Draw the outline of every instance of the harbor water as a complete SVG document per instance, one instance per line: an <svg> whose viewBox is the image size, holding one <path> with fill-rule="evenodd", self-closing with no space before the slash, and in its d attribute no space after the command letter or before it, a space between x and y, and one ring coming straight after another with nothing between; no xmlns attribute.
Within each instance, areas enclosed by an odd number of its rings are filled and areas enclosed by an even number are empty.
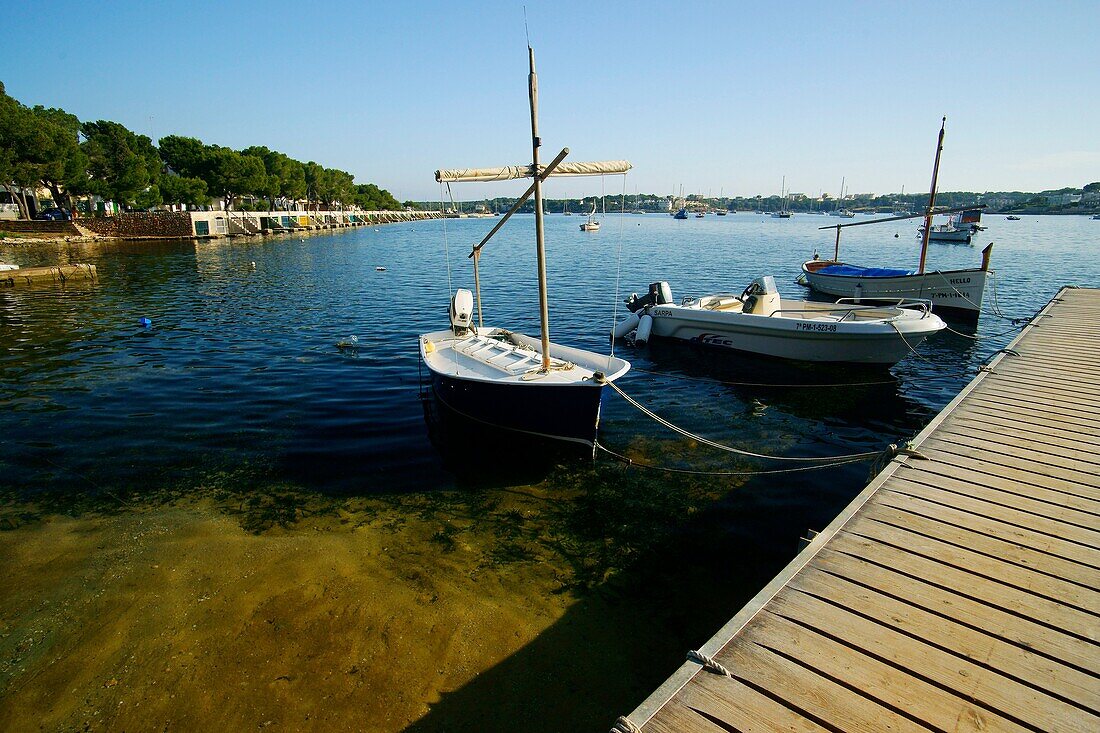
<svg viewBox="0 0 1100 733"><path fill-rule="evenodd" d="M217 722L226 730L570 730L603 729L632 708L794 556L805 533L822 528L866 484L870 462L796 473L767 473L786 466L719 452L670 432L608 392L603 407L599 442L636 463L544 449L455 421L424 396L417 334L446 327L450 291L473 285L468 251L496 221L460 218L294 237L0 247L0 261L27 266L79 262L97 265L98 283L0 290L0 730L191 730ZM655 341L644 347L614 346L635 367L618 386L659 415L699 435L755 452L783 456L827 456L875 451L916 434L973 376L1063 284L1100 285L1100 221L1076 217L986 217L973 245L930 244L929 270L977 267L985 244L995 241L986 310L977 323L956 320L891 370L785 363ZM696 218L608 213L599 232L580 232L578 217L547 216L551 337L556 342L604 352L624 297L664 279L676 297L742 290L755 276L773 275L784 297L807 297L793 279L815 251L832 256L834 218L797 214L786 220L746 213ZM520 215L489 243L480 262L485 323L536 334L538 319L532 217ZM841 239L841 258L853 264L915 268L920 254L915 220L848 229Z"/></svg>

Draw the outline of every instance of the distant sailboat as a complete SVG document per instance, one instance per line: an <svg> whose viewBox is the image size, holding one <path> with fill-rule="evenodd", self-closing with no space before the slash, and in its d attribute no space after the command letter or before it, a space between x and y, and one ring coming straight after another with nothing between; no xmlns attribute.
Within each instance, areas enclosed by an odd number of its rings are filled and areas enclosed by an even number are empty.
<svg viewBox="0 0 1100 733"><path fill-rule="evenodd" d="M596 205L593 201L592 210L588 217L586 222L580 225L580 230L589 232L594 231L598 231L600 228L600 222L595 218L596 212Z"/></svg>
<svg viewBox="0 0 1100 733"><path fill-rule="evenodd" d="M785 199L785 177L784 175L781 187L781 198L784 202L781 209L771 213L771 218L791 218L792 214L789 208L788 203Z"/></svg>

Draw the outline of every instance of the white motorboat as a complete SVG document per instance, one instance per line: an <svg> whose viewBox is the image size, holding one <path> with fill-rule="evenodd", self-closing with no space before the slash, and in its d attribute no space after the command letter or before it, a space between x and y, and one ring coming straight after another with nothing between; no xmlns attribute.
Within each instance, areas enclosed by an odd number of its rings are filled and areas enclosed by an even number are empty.
<svg viewBox="0 0 1100 733"><path fill-rule="evenodd" d="M844 300L834 304L781 299L771 275L755 279L741 295L719 294L683 299L679 305L674 303L667 283L654 283L646 297L627 300L632 314L616 326L615 336L622 338L633 332L635 343L644 343L651 337L675 338L707 346L730 349L773 357L805 361L892 365L907 355L929 336L945 328L944 322L932 313L928 301L899 300L887 305L863 305Z"/></svg>
<svg viewBox="0 0 1100 733"><path fill-rule="evenodd" d="M989 244L984 250L980 268L943 271L926 271L927 250L932 228L931 222L934 215L967 211L979 211L985 206L970 206L941 210L934 209L940 158L942 152L946 117L939 133L928 204L923 215L924 219L919 264L916 269L867 267L842 262L839 257L841 230L847 227L908 219L914 216L901 216L820 227L824 229L837 229L834 256L831 260L820 259L815 251L813 259L803 263L798 282L826 295L860 301L870 299L908 300L913 299L930 301L937 312L950 310L964 316L976 318L980 313L993 245Z"/></svg>
<svg viewBox="0 0 1100 733"><path fill-rule="evenodd" d="M540 139L537 125L537 83L533 51L529 48L529 85L533 162L529 165L482 169L437 170L436 180L445 183L464 181L501 181L530 177L535 179L526 192L471 252L476 296L467 289L457 289L450 302L450 328L420 335L420 356L430 372L434 396L449 409L474 420L510 430L594 446L604 385L627 373L630 365L626 360L551 343L549 332L542 183L550 175L571 176L625 174L632 166L626 161L564 164L567 147L548 165L539 164ZM483 326L478 263L485 244L528 199L533 197L539 294L540 338L535 338L500 328Z"/></svg>
<svg viewBox="0 0 1100 733"><path fill-rule="evenodd" d="M960 228L951 223L935 225L928 231L928 241L934 242L971 243L973 233L970 227Z"/></svg>

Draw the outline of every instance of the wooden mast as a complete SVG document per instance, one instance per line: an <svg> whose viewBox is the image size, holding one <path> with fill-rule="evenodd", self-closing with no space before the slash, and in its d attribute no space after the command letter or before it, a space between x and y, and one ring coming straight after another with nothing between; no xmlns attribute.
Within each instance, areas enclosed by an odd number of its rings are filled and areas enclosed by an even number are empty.
<svg viewBox="0 0 1100 733"><path fill-rule="evenodd" d="M930 190L929 199L925 214L918 274L924 274L926 257L932 222L937 186L938 173L944 138L946 117L944 116L941 122L941 129L939 133Z"/></svg>
<svg viewBox="0 0 1100 733"><path fill-rule="evenodd" d="M529 90L532 136L532 167L535 214L537 258L542 356L541 372L548 373L550 368L550 346L546 265L544 238L542 184L539 167L539 149L541 141L538 135L537 108L537 80L533 50L529 45Z"/></svg>

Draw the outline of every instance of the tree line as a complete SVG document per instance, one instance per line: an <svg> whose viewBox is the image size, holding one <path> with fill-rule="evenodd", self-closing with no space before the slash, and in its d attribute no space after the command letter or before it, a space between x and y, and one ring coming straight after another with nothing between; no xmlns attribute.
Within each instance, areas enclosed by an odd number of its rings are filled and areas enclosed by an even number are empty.
<svg viewBox="0 0 1100 733"><path fill-rule="evenodd" d="M135 133L116 121L83 122L64 110L40 106L28 107L8 95L0 81L0 187L9 192L25 219L31 216L23 189L47 188L57 205L71 210L74 197L96 195L131 210L145 210L164 204L208 205L214 197L221 199L228 210L241 198L263 201L269 210L292 201L306 201L309 207L357 206L367 210L396 210L403 207L389 192L371 183L357 185L349 172L324 167L312 161L304 163L260 145L239 150L204 143L196 138L174 135L161 138L155 146L150 137Z"/></svg>

